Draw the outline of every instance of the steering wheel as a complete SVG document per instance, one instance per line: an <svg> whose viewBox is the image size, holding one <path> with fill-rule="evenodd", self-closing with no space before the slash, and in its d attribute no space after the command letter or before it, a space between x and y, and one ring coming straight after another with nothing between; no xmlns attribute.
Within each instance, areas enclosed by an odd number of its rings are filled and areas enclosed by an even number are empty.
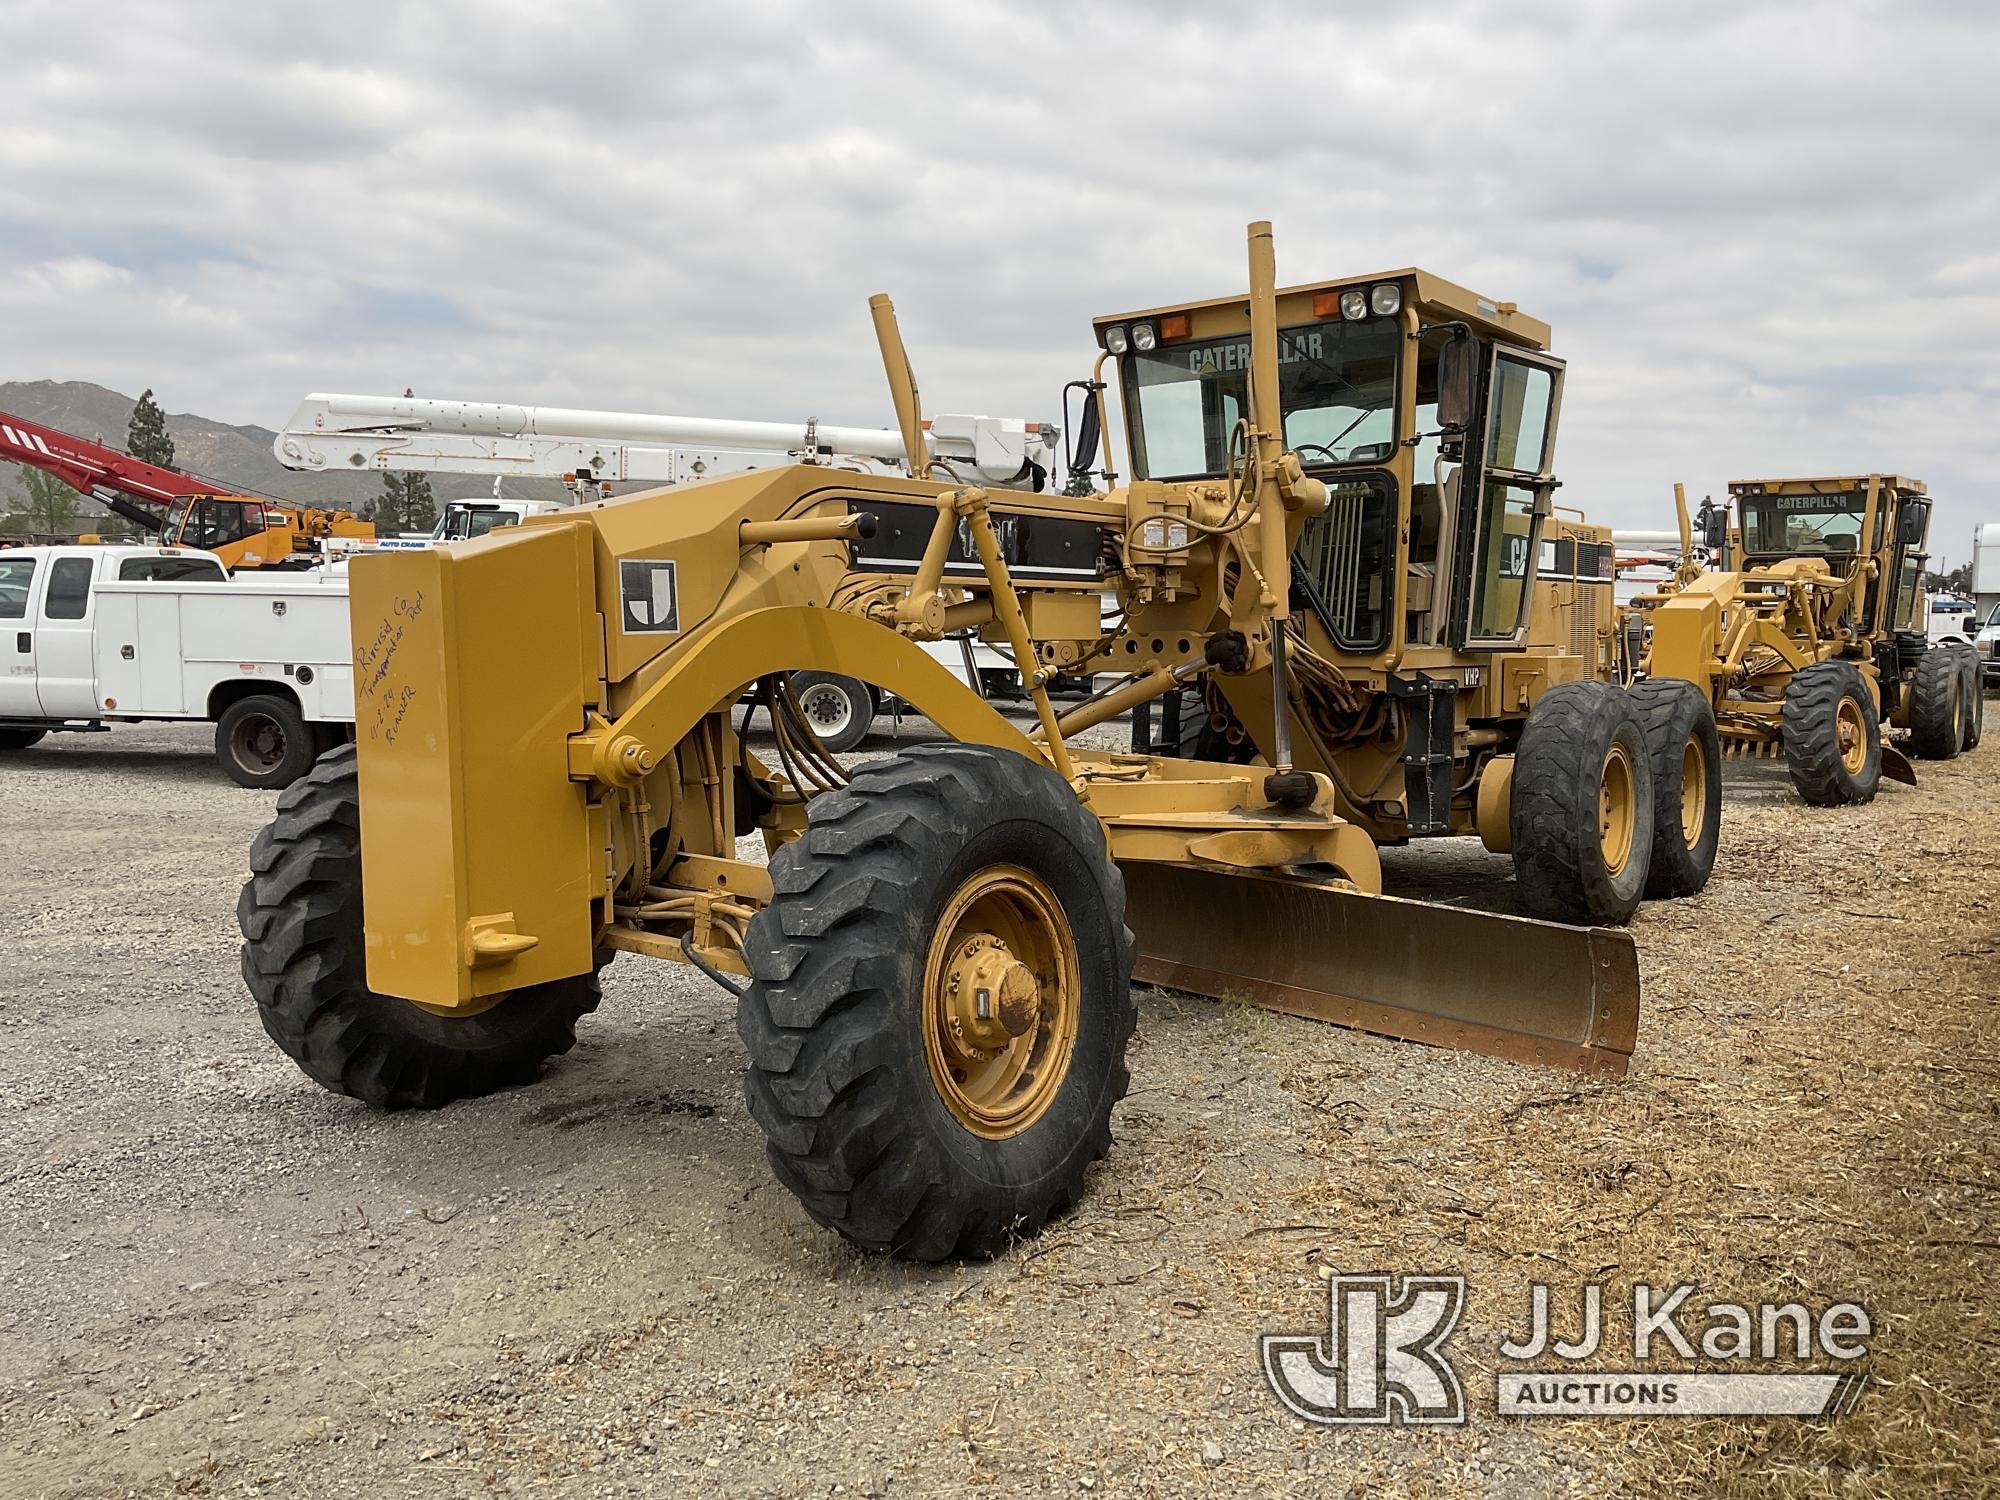
<svg viewBox="0 0 2000 1500"><path fill-rule="evenodd" d="M1340 461L1332 448L1324 444L1312 443L1296 444L1293 451L1302 454L1309 452L1316 452L1324 454L1327 462L1336 463Z"/></svg>

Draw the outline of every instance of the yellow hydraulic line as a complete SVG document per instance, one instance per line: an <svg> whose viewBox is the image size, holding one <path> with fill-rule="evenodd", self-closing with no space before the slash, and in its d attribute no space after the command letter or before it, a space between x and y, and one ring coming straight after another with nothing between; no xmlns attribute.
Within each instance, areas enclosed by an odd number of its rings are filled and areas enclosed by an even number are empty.
<svg viewBox="0 0 2000 1500"><path fill-rule="evenodd" d="M1057 724L1060 732L1065 738L1103 722L1129 709L1183 685L1202 671L1206 663L1197 659L1172 668L1162 667L1137 677L1080 705L1061 717Z"/></svg>
<svg viewBox="0 0 2000 1500"><path fill-rule="evenodd" d="M1882 574L1880 559L1895 546L1893 538L1885 536L1879 545L1875 539L1875 527L1878 520L1882 475L1872 474L1868 477L1860 551L1866 559L1865 565L1858 560L1848 581L1857 599L1869 580ZM1881 608L1886 601L1886 589L1877 594L1877 618L1863 622L1865 629L1871 634L1878 628Z"/></svg>
<svg viewBox="0 0 2000 1500"><path fill-rule="evenodd" d="M1253 471L1259 521L1263 609L1270 626L1271 672L1274 729L1271 761L1276 777L1288 778L1292 770L1289 691L1286 655L1290 584L1289 541L1281 489L1285 451L1280 400L1274 248L1270 221L1255 221L1248 228L1251 329L1251 367L1248 393L1252 416Z"/></svg>
<svg viewBox="0 0 2000 1500"><path fill-rule="evenodd" d="M1259 501L1261 572L1265 580L1266 607L1279 623L1289 619L1289 557L1282 501L1277 482L1279 464L1284 452L1278 384L1277 318L1275 300L1275 265L1271 223L1265 220L1250 224L1248 234L1251 284L1251 367L1249 389Z"/></svg>
<svg viewBox="0 0 2000 1500"><path fill-rule="evenodd" d="M967 521L987 577L994 612L1007 637L1024 685L1028 687L1054 769L1066 780L1073 780L1073 768L1045 685L1050 673L1041 668L990 519L988 493L979 487L959 491L959 512Z"/></svg>
<svg viewBox="0 0 2000 1500"><path fill-rule="evenodd" d="M958 514L957 492L948 490L938 495L935 502L937 514L916 574L909 588L895 606L894 619L907 624L922 624L940 590L952 542L956 534Z"/></svg>

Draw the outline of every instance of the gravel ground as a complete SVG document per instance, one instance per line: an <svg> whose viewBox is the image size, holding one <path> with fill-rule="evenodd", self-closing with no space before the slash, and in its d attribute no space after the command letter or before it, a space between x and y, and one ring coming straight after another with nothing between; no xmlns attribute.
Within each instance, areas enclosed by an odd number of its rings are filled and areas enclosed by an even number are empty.
<svg viewBox="0 0 2000 1500"><path fill-rule="evenodd" d="M228 784L193 727L53 739L0 769L0 1495L93 1495L1243 1493L1971 1493L1996 1483L1997 1337L1978 1282L1994 1270L1994 953L2000 946L1999 742L1840 813L1801 808L1773 766L1736 768L1718 877L1699 899L1647 907L1637 923L1647 994L1632 1077L1606 1084L1384 1041L1256 1011L1146 991L1118 1143L1077 1212L993 1264L924 1270L858 1256L813 1225L769 1176L741 1100L732 1001L694 973L621 956L576 1049L533 1087L429 1115L382 1116L314 1087L263 1036L238 976L233 906L249 842L275 799ZM1707 1295L1867 1301L1878 1317L1868 1395L1842 1421L1520 1422L1492 1414L1491 1344L1519 1324L1526 1280L1700 1280ZM1256 1333L1325 1326L1324 1270L1466 1271L1474 1292L1461 1332L1474 1420L1453 1430L1308 1429L1277 1406L1257 1372ZM1462 846L1389 852L1390 890L1511 908L1506 862Z"/></svg>

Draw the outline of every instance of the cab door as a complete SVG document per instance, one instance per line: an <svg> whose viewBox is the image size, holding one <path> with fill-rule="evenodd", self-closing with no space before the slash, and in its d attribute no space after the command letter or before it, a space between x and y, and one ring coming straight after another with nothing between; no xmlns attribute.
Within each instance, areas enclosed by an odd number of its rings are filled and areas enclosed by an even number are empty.
<svg viewBox="0 0 2000 1500"><path fill-rule="evenodd" d="M53 719L96 718L99 714L93 658L94 604L92 588L99 559L89 556L57 557L50 562L38 620L35 625L36 685L41 717Z"/></svg>
<svg viewBox="0 0 2000 1500"><path fill-rule="evenodd" d="M36 684L36 615L38 604L36 585L42 559L34 555L0 551L0 719L33 719L41 717Z"/></svg>
<svg viewBox="0 0 2000 1500"><path fill-rule="evenodd" d="M1492 351L1485 378L1477 443L1468 445L1466 470L1480 476L1476 488L1460 481L1460 514L1472 524L1459 526L1451 644L1460 649L1490 650L1521 646L1526 633L1543 523L1553 508L1553 466L1564 373L1563 361L1539 353L1499 344Z"/></svg>

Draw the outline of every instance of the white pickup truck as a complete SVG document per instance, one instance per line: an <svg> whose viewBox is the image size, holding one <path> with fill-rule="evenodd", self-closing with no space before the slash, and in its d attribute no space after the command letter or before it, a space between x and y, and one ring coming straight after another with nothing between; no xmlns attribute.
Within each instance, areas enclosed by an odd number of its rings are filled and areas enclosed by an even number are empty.
<svg viewBox="0 0 2000 1500"><path fill-rule="evenodd" d="M248 788L282 788L307 772L322 749L351 736L355 708L345 568L228 577L212 554L151 546L57 546L0 550L0 753L25 749L53 731L99 731L113 723L159 720L214 721L217 758L231 778Z"/></svg>

